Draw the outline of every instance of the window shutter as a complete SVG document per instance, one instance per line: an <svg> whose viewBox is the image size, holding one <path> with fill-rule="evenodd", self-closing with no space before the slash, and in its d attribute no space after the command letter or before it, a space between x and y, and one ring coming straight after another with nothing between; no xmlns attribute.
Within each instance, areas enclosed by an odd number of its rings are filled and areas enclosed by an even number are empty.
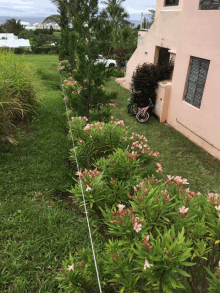
<svg viewBox="0 0 220 293"><path fill-rule="evenodd" d="M209 65L210 61L208 60L200 59L200 68L199 75L196 88L195 96L194 100L193 105L199 108L200 108L203 92L204 92L205 84L208 72Z"/></svg>
<svg viewBox="0 0 220 293"><path fill-rule="evenodd" d="M214 9L214 10L218 9L216 10L220 9L220 0L200 0L199 7L199 9L204 10L210 10Z"/></svg>
<svg viewBox="0 0 220 293"><path fill-rule="evenodd" d="M190 69L187 86L185 98L185 101L193 105L198 108L200 108L202 98L203 94L209 66L210 61L208 60L202 59L195 57L191 57L190 68Z"/></svg>

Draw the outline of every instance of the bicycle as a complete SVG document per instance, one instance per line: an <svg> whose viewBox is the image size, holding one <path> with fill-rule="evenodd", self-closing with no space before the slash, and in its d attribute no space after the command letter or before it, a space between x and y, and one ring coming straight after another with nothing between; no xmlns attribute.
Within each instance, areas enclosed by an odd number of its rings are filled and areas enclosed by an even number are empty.
<svg viewBox="0 0 220 293"><path fill-rule="evenodd" d="M148 121L150 117L150 114L149 109L153 107L153 104L151 99L149 97L149 106L142 108L141 108L134 104L128 104L128 114L132 116L135 115L138 122L143 123Z"/></svg>

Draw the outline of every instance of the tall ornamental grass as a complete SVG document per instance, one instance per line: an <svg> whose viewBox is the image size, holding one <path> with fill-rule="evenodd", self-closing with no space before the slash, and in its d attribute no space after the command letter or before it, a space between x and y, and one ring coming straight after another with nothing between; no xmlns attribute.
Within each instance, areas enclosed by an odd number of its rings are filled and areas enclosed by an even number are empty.
<svg viewBox="0 0 220 293"><path fill-rule="evenodd" d="M0 48L0 137L10 133L16 126L18 122L27 118L30 113L34 111L33 106L35 99L36 101L35 79L33 71L33 66L22 57L15 56L11 50L7 49Z"/></svg>

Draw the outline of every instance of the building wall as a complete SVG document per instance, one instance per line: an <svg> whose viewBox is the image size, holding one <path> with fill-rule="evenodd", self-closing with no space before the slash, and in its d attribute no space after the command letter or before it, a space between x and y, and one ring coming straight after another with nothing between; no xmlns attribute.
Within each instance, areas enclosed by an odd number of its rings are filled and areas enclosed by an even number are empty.
<svg viewBox="0 0 220 293"><path fill-rule="evenodd" d="M220 84L219 80L220 74L220 56L219 52L220 42L219 34L220 20L220 11L216 10L198 10L199 0L193 1L184 1L183 10L183 21L182 30L179 39L173 76L171 93L168 116L167 122L216 157L220 159ZM209 69L200 109L197 108L184 101L184 92L188 76L188 72L190 56L202 58L210 60Z"/></svg>
<svg viewBox="0 0 220 293"><path fill-rule="evenodd" d="M220 159L220 84L219 80L220 74L220 40L219 36L220 18L220 10L199 10L199 0L187 1L189 0L179 0L179 6L164 7L164 0L157 0L155 22L146 34L140 33L138 41L138 47L129 61L127 66L126 77L126 84L129 85L133 73L137 65L145 62L156 63L157 59L157 46L171 49L175 58L175 65L172 80L169 102L169 107L167 113L167 122L206 150L214 156ZM211 60L200 109L197 108L184 101L184 93L188 76L190 56Z"/></svg>
<svg viewBox="0 0 220 293"><path fill-rule="evenodd" d="M138 39L138 46L136 50L130 59L127 65L126 78L126 84L128 87L131 80L132 76L138 64L142 64L146 62L153 63L155 62L155 56L156 46L163 47L171 49L175 51L177 50L178 42L179 35L181 31L182 19L182 11L169 11L165 12L161 12L158 16L156 20L148 31L149 32L139 32L140 35Z"/></svg>
<svg viewBox="0 0 220 293"><path fill-rule="evenodd" d="M161 11L181 11L183 8L183 1L185 0L179 0L179 5L177 6L165 6L165 0L157 0L156 2L156 6L155 19L156 19L158 15L159 15Z"/></svg>

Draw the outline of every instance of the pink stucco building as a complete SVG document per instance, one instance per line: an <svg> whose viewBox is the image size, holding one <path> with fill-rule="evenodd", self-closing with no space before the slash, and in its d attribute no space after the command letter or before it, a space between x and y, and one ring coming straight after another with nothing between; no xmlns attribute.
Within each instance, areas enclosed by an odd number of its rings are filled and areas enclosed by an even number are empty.
<svg viewBox="0 0 220 293"><path fill-rule="evenodd" d="M220 159L220 36L219 32L220 24L220 0L157 0L156 7L155 20L149 31L140 31L138 38L138 46L128 63L126 75L126 85L128 88L133 73L137 65L146 62L155 63L172 58L175 62L172 80L160 83L157 92L157 100L155 108L155 112L159 117L161 122L165 121L214 156Z"/></svg>

